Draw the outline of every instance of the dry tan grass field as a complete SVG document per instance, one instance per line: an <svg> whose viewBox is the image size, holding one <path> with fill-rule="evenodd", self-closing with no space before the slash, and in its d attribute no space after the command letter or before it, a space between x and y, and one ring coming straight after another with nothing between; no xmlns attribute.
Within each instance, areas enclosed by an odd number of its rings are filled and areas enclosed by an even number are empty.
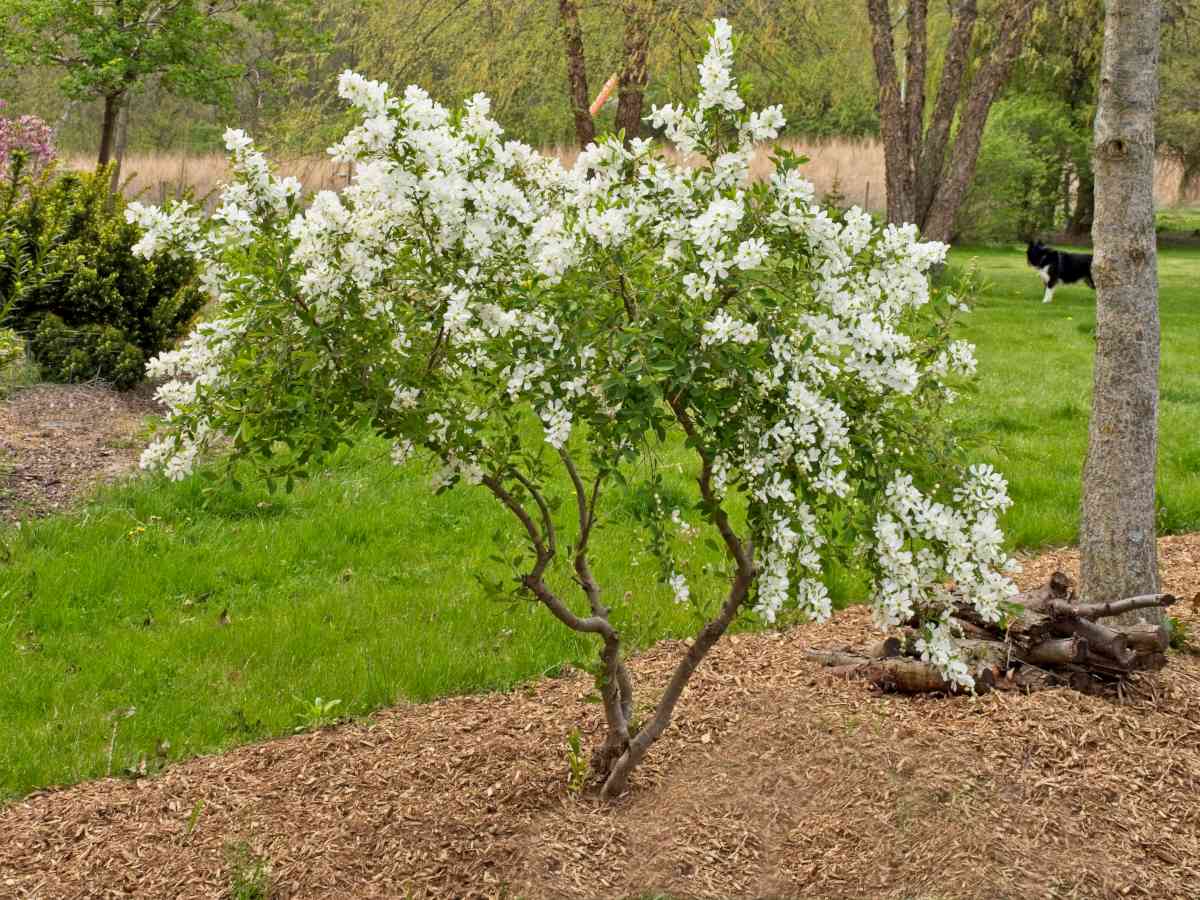
<svg viewBox="0 0 1200 900"><path fill-rule="evenodd" d="M816 141L788 139L781 146L810 157L806 170L820 197L838 189L847 202L874 211L882 211L886 205L883 146L878 140L833 139ZM180 196L189 189L198 200L213 194L228 177L227 160L222 154L201 155L165 154L131 154L125 159L122 177L126 196L156 203ZM324 155L282 159L279 163L280 174L296 176L310 192L328 189L337 190L346 184L350 173L345 165L339 166ZM1185 196L1180 191L1181 167L1176 161L1164 158L1159 161L1155 187L1156 201L1160 208L1200 202L1200 183ZM756 177L765 177L772 169L769 146L763 145L751 168ZM560 158L566 166L573 163L577 150L559 147L546 150ZM92 165L90 158L77 156L67 161L72 168L86 169Z"/></svg>

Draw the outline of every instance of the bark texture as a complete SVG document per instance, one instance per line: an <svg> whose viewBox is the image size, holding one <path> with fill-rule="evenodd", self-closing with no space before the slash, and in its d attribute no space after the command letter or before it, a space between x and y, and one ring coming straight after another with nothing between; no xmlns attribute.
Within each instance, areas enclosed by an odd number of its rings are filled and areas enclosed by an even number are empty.
<svg viewBox="0 0 1200 900"><path fill-rule="evenodd" d="M97 162L98 166L105 166L111 161L115 147L118 121L121 109L123 97L121 92L104 96L104 107L101 128L101 138Z"/></svg>
<svg viewBox="0 0 1200 900"><path fill-rule="evenodd" d="M624 18L624 65L620 74L618 106L616 117L617 129L623 129L626 143L640 136L645 87L647 83L647 54L651 21L651 0L626 0L623 4Z"/></svg>
<svg viewBox="0 0 1200 900"><path fill-rule="evenodd" d="M1155 533L1155 495L1159 353L1159 329L1153 187L1155 152L1154 124L1157 99L1161 0L1109 0L1093 147L1095 193L1093 274L1097 290L1096 348L1088 448L1083 477L1081 537L1081 594L1087 603L1156 592L1158 579ZM1162 621L1161 608L1124 613L1123 621Z"/></svg>
<svg viewBox="0 0 1200 900"><path fill-rule="evenodd" d="M971 47L978 15L977 0L951 0L952 23L931 116L925 125L926 77L928 56L927 25L928 0L911 0L907 8L908 41L905 54L905 90L897 70L890 0L866 0L872 31L872 50L879 90L881 134L884 143L888 220L893 223L915 222L929 239L948 242L953 238L957 214L974 174L987 117L1027 37L1035 10L1043 0L1006 0L1000 9L996 43L980 60L973 75L968 79Z"/></svg>
<svg viewBox="0 0 1200 900"><path fill-rule="evenodd" d="M567 59L568 93L571 104L577 143L582 148L592 142L595 136L594 125L589 109L589 97L584 50L577 3L573 0L559 0L559 13Z"/></svg>

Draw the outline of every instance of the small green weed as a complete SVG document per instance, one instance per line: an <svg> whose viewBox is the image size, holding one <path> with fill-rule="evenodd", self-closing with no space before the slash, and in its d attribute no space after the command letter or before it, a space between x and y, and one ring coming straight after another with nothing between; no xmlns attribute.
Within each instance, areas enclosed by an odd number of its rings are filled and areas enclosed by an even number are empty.
<svg viewBox="0 0 1200 900"><path fill-rule="evenodd" d="M1171 649L1180 652L1196 652L1197 648L1192 642L1192 635L1187 622L1175 617L1168 617L1166 621L1169 633L1169 645Z"/></svg>
<svg viewBox="0 0 1200 900"><path fill-rule="evenodd" d="M337 723L339 719L333 712L343 702L339 699L324 700L319 696L311 701L300 700L302 707L296 717L300 723L295 727L296 732L315 730Z"/></svg>
<svg viewBox="0 0 1200 900"><path fill-rule="evenodd" d="M588 762L582 748L582 740L578 728L574 728L568 736L567 745L568 779L567 783L568 791L573 794L579 794L583 789L586 780L588 769Z"/></svg>
<svg viewBox="0 0 1200 900"><path fill-rule="evenodd" d="M225 854L228 871L230 900L267 900L271 896L270 869L268 861L254 853L248 842L243 840L225 845Z"/></svg>

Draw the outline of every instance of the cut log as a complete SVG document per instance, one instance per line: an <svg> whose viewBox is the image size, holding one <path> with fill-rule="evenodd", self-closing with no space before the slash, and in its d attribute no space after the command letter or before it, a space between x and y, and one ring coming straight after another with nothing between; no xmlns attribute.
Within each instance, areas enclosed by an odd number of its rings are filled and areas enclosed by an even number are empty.
<svg viewBox="0 0 1200 900"><path fill-rule="evenodd" d="M895 658L868 662L863 668L863 677L886 692L911 693L950 692L951 686L934 667L922 661L909 658Z"/></svg>
<svg viewBox="0 0 1200 900"><path fill-rule="evenodd" d="M1063 573L1055 573L1046 585L1014 596L1002 622L989 622L965 601L954 604L950 625L959 636L959 655L976 681L976 692L991 688L1026 691L1066 685L1089 694L1106 690L1135 672L1159 670L1166 665L1169 633L1165 626L1143 625L1112 627L1097 619L1151 606L1169 606L1177 601L1169 594L1140 595L1097 604L1076 604L1072 581ZM809 656L837 668L841 677L866 679L883 690L907 693L950 692L951 687L936 669L916 658L918 633L915 620L898 636L874 643L860 652L844 647L809 652Z"/></svg>
<svg viewBox="0 0 1200 900"><path fill-rule="evenodd" d="M1088 654L1088 643L1086 639L1075 636L1067 638L1047 640L1034 645L1022 653L1022 660L1040 665L1051 666L1061 666L1085 661Z"/></svg>
<svg viewBox="0 0 1200 900"><path fill-rule="evenodd" d="M826 666L841 667L849 667L858 666L867 662L868 658L861 654L856 654L843 650L811 650L806 652L806 657L817 661Z"/></svg>
<svg viewBox="0 0 1200 900"><path fill-rule="evenodd" d="M1092 620L1081 618L1072 623L1074 632L1087 639L1089 657L1096 653L1116 662L1122 668L1128 670L1133 667L1137 652L1128 648L1128 640L1124 634Z"/></svg>
<svg viewBox="0 0 1200 900"><path fill-rule="evenodd" d="M1165 608L1177 603L1177 598L1171 594L1161 593L1157 594L1140 595L1110 602L1072 606L1071 608L1076 615L1091 619L1111 617L1144 608L1159 607ZM1061 602L1051 604L1052 611L1068 604Z"/></svg>

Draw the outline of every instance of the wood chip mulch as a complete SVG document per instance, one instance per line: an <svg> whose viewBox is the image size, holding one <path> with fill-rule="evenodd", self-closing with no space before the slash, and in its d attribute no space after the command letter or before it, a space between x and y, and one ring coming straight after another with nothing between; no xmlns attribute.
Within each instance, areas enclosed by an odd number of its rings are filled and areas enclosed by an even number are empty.
<svg viewBox="0 0 1200 900"><path fill-rule="evenodd" d="M112 480L134 469L146 443L144 422L148 415L161 411L148 384L128 392L117 392L101 385L72 385L40 384L17 390L0 404L0 520L18 521L68 508L98 483Z"/></svg>
<svg viewBox="0 0 1200 900"><path fill-rule="evenodd" d="M626 897L662 892L674 897L1197 897L1200 881L1200 656L1173 652L1166 671L1141 677L1121 698L1088 697L1065 690L948 698L880 696L861 684L829 679L803 653L812 645L863 642L872 629L862 607L839 613L829 624L724 640L696 674L673 725L636 775L631 793L610 808L567 791L567 733L578 722L587 740L598 733L599 707L585 701L592 683L578 673L511 692L392 708L367 720L177 764L156 777L136 781L108 779L36 794L0 812L0 897L228 897L233 877L230 847L241 843L269 865L273 897ZM1200 592L1200 535L1163 539L1164 588L1189 599ZM632 662L643 704L663 683L683 646L664 641ZM1040 582L1047 567L1070 567L1070 552L1027 562L1022 582ZM1175 613L1197 628L1200 611L1187 601Z"/></svg>

